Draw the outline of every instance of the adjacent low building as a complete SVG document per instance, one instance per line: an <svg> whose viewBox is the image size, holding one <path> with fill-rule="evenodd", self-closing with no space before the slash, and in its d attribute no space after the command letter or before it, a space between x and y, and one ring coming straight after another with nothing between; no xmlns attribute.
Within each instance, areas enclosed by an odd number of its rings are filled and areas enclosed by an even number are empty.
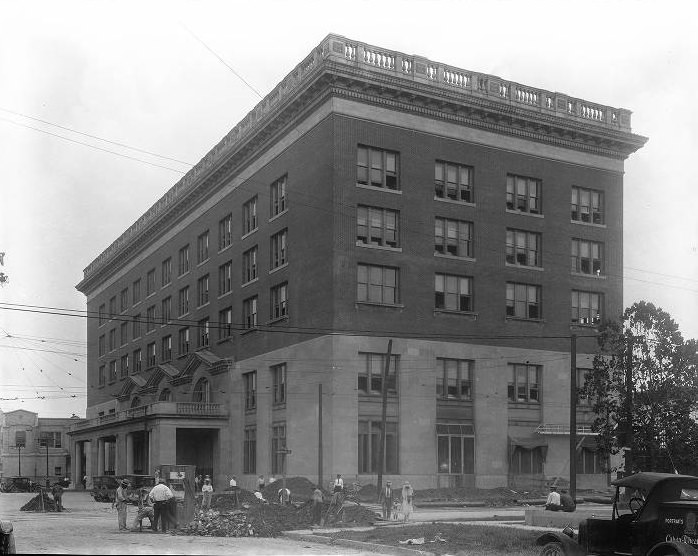
<svg viewBox="0 0 698 556"><path fill-rule="evenodd" d="M531 485L569 473L570 336L577 335L578 382L594 356L596 326L622 313L622 207L624 160L647 140L631 132L629 111L329 35L181 180L86 268L78 289L86 295L88 312L88 419L72 428L74 475L153 473L160 464L192 464L220 485L233 473L249 488L257 475L286 473L323 481L336 473L372 483L379 469L380 433L385 427L387 476L408 479L417 487ZM579 400L578 486L607 483L590 430L590 406Z"/></svg>

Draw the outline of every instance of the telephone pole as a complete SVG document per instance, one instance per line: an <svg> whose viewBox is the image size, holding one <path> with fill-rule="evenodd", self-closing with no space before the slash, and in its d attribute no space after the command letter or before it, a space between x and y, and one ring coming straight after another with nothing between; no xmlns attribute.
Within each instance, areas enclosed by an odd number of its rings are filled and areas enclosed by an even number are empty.
<svg viewBox="0 0 698 556"><path fill-rule="evenodd" d="M392 338L388 344L382 379L382 413L380 437L379 464L377 483L377 490L379 498L382 490L382 480L385 469L385 456L387 411L388 381L390 362L392 350Z"/></svg>
<svg viewBox="0 0 698 556"><path fill-rule="evenodd" d="M569 493L573 500L576 500L576 445L577 441L576 436L577 385L577 370L576 361L577 355L576 334L572 334L570 339L571 343L570 348L570 447L570 465L569 463L570 476Z"/></svg>
<svg viewBox="0 0 698 556"><path fill-rule="evenodd" d="M634 384L632 371L633 363L634 335L628 336L628 344L626 358L625 378L626 386L625 415L626 421L625 440L624 444L628 447L625 453L625 477L633 473L633 456L632 452L633 440L633 417L632 413L633 403Z"/></svg>

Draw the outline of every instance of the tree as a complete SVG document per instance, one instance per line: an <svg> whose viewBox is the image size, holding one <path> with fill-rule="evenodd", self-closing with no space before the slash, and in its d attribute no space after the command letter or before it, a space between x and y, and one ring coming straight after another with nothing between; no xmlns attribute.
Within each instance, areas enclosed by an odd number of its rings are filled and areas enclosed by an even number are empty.
<svg viewBox="0 0 698 556"><path fill-rule="evenodd" d="M698 408L698 347L695 340L684 341L676 323L668 313L648 302L640 301L625 310L622 322L608 322L601 328L599 336L599 353L595 356L593 370L588 372L582 394L593 400L596 417L593 429L598 432L599 450L605 455L616 454L624 447L630 447L630 454L625 463L632 462L630 472L634 470L694 473L698 472L698 425L695 412ZM627 384L629 366L630 390Z"/></svg>

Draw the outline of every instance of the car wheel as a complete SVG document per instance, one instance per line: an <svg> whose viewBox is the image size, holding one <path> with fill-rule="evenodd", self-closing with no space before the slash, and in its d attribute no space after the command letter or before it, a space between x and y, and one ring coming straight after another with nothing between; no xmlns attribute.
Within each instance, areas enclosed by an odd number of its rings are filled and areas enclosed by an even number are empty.
<svg viewBox="0 0 698 556"><path fill-rule="evenodd" d="M566 553L563 546L560 542L549 542L543 546L538 556L564 556Z"/></svg>

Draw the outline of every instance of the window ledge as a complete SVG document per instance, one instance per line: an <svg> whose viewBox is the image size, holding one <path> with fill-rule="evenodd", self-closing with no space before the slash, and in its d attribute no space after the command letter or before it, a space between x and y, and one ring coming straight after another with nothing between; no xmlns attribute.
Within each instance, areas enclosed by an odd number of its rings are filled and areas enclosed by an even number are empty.
<svg viewBox="0 0 698 556"><path fill-rule="evenodd" d="M190 273L190 270L188 270L183 273L179 275L178 274L178 278L180 278L184 277Z"/></svg>
<svg viewBox="0 0 698 556"><path fill-rule="evenodd" d="M245 408L245 414L247 415L251 415L256 413L256 405L255 407L247 408Z"/></svg>
<svg viewBox="0 0 698 556"><path fill-rule="evenodd" d="M171 281L167 283L162 285L161 288L161 290L165 289L172 285L172 283Z"/></svg>
<svg viewBox="0 0 698 556"><path fill-rule="evenodd" d="M356 301L356 306L363 306L361 305L370 306L387 308L398 309L404 309L404 304L386 304L377 302L363 301Z"/></svg>
<svg viewBox="0 0 698 556"><path fill-rule="evenodd" d="M256 277L251 280L242 284L241 287L246 287L250 285L259 281L259 277Z"/></svg>
<svg viewBox="0 0 698 556"><path fill-rule="evenodd" d="M544 214L533 213L516 210L507 208L506 213L532 217L537 218L544 218Z"/></svg>
<svg viewBox="0 0 698 556"><path fill-rule="evenodd" d="M540 401L531 401L527 402L521 401L513 401L510 399L508 399L508 403L509 407L519 408L524 409L537 409L541 407Z"/></svg>
<svg viewBox="0 0 698 556"><path fill-rule="evenodd" d="M224 247L218 250L218 254L224 253L226 251L231 249L233 244L232 245L232 240L231 243Z"/></svg>
<svg viewBox="0 0 698 556"><path fill-rule="evenodd" d="M393 194L401 195L403 194L401 190L396 190L383 187L379 187L362 184L356 183L356 187L368 190L385 192Z"/></svg>
<svg viewBox="0 0 698 556"><path fill-rule="evenodd" d="M288 267L289 262L285 262L277 267L276 267L269 270L269 274L272 274L281 270Z"/></svg>
<svg viewBox="0 0 698 556"><path fill-rule="evenodd" d="M607 275L603 275L599 274L600 275L575 272L571 272L571 276L582 278L601 280L605 280L607 279Z"/></svg>
<svg viewBox="0 0 698 556"><path fill-rule="evenodd" d="M199 268L205 265L209 262L210 258L211 257L206 257L206 259L204 259L201 261L197 263L196 268Z"/></svg>
<svg viewBox="0 0 698 556"><path fill-rule="evenodd" d="M197 306L197 310L199 310L206 307L210 305L210 301L208 301L203 304Z"/></svg>
<svg viewBox="0 0 698 556"><path fill-rule="evenodd" d="M218 344L222 344L227 342L231 342L233 338L232 339L232 334L231 336L219 339L218 339L216 343Z"/></svg>
<svg viewBox="0 0 698 556"><path fill-rule="evenodd" d="M509 268L512 268L526 270L530 270L543 272L544 271L544 267L533 266L529 265L521 265L514 263L510 263L505 261L505 266Z"/></svg>
<svg viewBox="0 0 698 556"><path fill-rule="evenodd" d="M588 330L592 329L593 330L598 330L598 329L601 325L601 323L593 323L589 324L577 323L570 323L570 329Z"/></svg>
<svg viewBox="0 0 698 556"><path fill-rule="evenodd" d="M256 227L254 229L246 233L241 236L241 240L244 240L254 234L260 228Z"/></svg>
<svg viewBox="0 0 698 556"><path fill-rule="evenodd" d="M470 319L471 320L477 320L479 313L471 311L461 311L444 309L440 309L436 308L438 309L434 309L434 315L440 314L449 315L453 315Z"/></svg>
<svg viewBox="0 0 698 556"><path fill-rule="evenodd" d="M450 204L454 204L460 206L467 206L475 208L477 203L466 201L456 200L445 197L438 197L436 194L434 197L434 201L442 202Z"/></svg>
<svg viewBox="0 0 698 556"><path fill-rule="evenodd" d="M355 246L369 249L373 249L385 251L389 251L398 253L402 253L403 251L402 247L395 247L376 245L360 242L362 241L357 240Z"/></svg>
<svg viewBox="0 0 698 556"><path fill-rule="evenodd" d="M507 321L526 322L534 324L541 324L541 325L545 323L545 320L541 318L541 319L526 318L522 317L510 316L506 316L505 319Z"/></svg>
<svg viewBox="0 0 698 556"><path fill-rule="evenodd" d="M191 352L188 351L188 352L180 354L177 357L177 359L182 359L188 356Z"/></svg>
<svg viewBox="0 0 698 556"><path fill-rule="evenodd" d="M253 332L257 332L259 330L258 326L254 326L256 327L253 327L240 331L240 336L249 334Z"/></svg>
<svg viewBox="0 0 698 556"><path fill-rule="evenodd" d="M286 214L288 212L288 208L285 208L284 210L275 215L270 218L269 217L269 222L272 222Z"/></svg>
<svg viewBox="0 0 698 556"><path fill-rule="evenodd" d="M224 293L218 296L217 299L219 300L230 295L232 295L232 288L231 290Z"/></svg>
<svg viewBox="0 0 698 556"><path fill-rule="evenodd" d="M279 402L272 405L272 409L276 411L281 410L285 410L286 408L286 401L282 402Z"/></svg>
<svg viewBox="0 0 698 556"><path fill-rule="evenodd" d="M288 321L289 319L288 315L283 315L283 316L272 319L266 322L265 325L271 325L279 323L279 322Z"/></svg>
<svg viewBox="0 0 698 556"><path fill-rule="evenodd" d="M599 228L603 229L607 228L607 224L598 224L591 222L585 222L578 220L572 220L571 218L570 223L573 224Z"/></svg>
<svg viewBox="0 0 698 556"><path fill-rule="evenodd" d="M449 254L434 252L434 256L439 258L457 260L465 262L470 262L475 263L476 259L471 257L451 255Z"/></svg>

